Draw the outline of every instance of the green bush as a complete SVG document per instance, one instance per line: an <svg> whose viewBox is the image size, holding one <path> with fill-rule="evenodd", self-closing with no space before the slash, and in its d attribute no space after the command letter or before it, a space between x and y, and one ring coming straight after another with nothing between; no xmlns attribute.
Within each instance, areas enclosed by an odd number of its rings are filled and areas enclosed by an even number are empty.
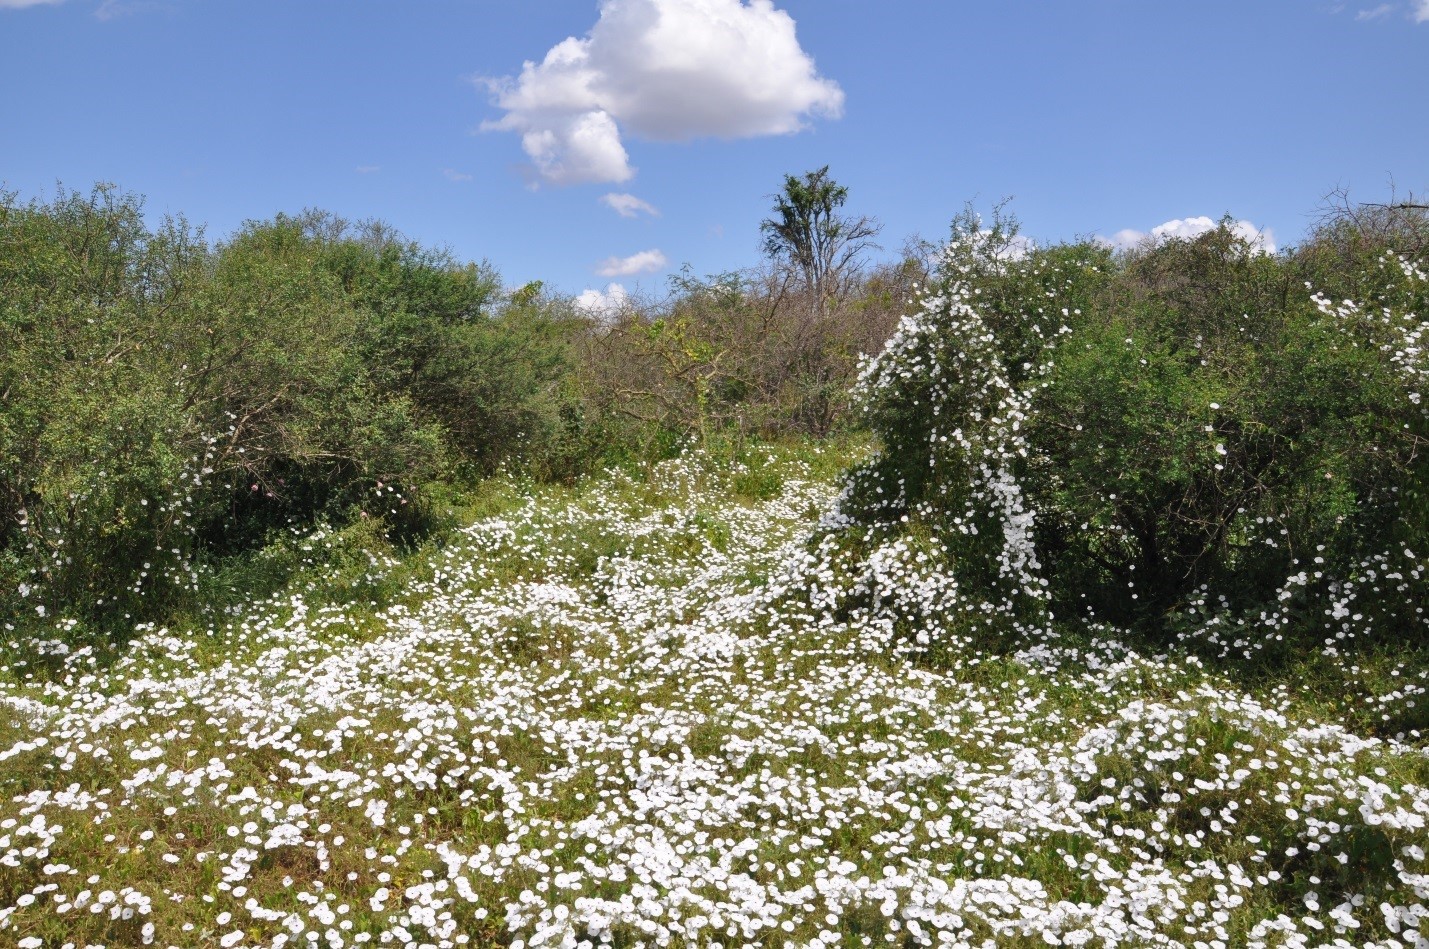
<svg viewBox="0 0 1429 949"><path fill-rule="evenodd" d="M261 548L273 537L318 523L370 518L394 539L417 538L433 524L422 488L443 480L477 477L508 461L554 469L579 465L561 439L574 396L563 388L579 323L536 294L504 300L492 269L404 241L379 224L356 227L318 212L251 223L215 247L180 220L148 228L139 199L102 185L88 195L63 191L47 203L0 196L0 617L8 627L67 616L117 631L181 608L201 590L200 575L224 558Z"/></svg>
<svg viewBox="0 0 1429 949"><path fill-rule="evenodd" d="M896 267L873 275L861 283L848 273L841 280L847 292L839 301L813 307L808 291L777 270L694 277L688 270L671 280L671 297L659 303L633 302L611 318L592 326L582 349L582 384L589 421L604 426L613 440L644 442L645 451L728 432L764 436L801 435L826 436L848 421L849 388L856 377L861 356L882 346L893 326L894 301L905 288L912 271Z"/></svg>
<svg viewBox="0 0 1429 949"><path fill-rule="evenodd" d="M1094 617L1139 629L1163 640L1193 630L1201 638L1222 616L1250 617L1259 631L1211 632L1213 647L1249 655L1315 636L1331 639L1378 630L1397 637L1423 635L1424 555L1429 538L1423 499L1425 413L1420 397L1427 365L1421 343L1426 297L1425 265L1383 246L1348 259L1353 266L1372 260L1368 275L1340 274L1344 260L1313 244L1300 254L1262 254L1223 227L1192 240L1168 241L1119 255L1093 242L1028 249L1016 239L1015 223L998 218L990 228L968 215L958 221L924 305L867 368L859 386L869 422L884 444L882 453L855 476L846 509L863 522L908 518L931 526L946 546L959 585L1023 625L1044 626L1051 616ZM1307 272L1367 291L1376 308L1330 302L1306 286Z"/></svg>

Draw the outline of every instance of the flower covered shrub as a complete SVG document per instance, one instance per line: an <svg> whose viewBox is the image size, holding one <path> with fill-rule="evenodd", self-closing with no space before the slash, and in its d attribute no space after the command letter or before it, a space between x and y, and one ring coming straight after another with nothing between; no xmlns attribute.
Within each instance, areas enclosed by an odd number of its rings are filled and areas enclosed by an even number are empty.
<svg viewBox="0 0 1429 949"><path fill-rule="evenodd" d="M1223 654L1269 657L1312 634L1335 646L1353 636L1422 637L1427 527L1423 483L1426 280L1425 263L1382 248L1374 261L1372 305L1328 299L1306 277L1328 277L1325 254L1266 255L1224 227L1191 240L1168 241L1119 254L1093 241L1035 249L1016 236L1015 223L1000 218L987 228L971 214L959 220L916 310L861 375L858 392L883 451L852 476L842 511L865 529L931 532L973 621L1023 635L1056 617L1104 620L1163 639L1192 638Z"/></svg>

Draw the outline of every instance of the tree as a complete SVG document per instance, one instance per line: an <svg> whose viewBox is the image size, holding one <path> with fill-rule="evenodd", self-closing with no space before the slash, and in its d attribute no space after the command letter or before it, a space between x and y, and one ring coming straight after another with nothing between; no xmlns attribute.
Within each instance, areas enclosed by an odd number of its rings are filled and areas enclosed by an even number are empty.
<svg viewBox="0 0 1429 949"><path fill-rule="evenodd" d="M828 165L799 177L786 174L783 191L774 196L774 216L761 222L764 252L772 259L790 264L795 268L811 298L811 309L816 315L822 313L829 299L840 299L863 251L878 246L873 242L882 227L872 218L841 215L839 211L847 200L849 190L829 177Z"/></svg>

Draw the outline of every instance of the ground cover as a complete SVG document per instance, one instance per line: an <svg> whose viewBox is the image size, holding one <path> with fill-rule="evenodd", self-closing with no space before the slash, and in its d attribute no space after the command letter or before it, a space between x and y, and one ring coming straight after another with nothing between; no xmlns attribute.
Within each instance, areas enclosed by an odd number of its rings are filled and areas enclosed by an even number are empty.
<svg viewBox="0 0 1429 949"><path fill-rule="evenodd" d="M832 509L855 446L751 449L736 463L695 453L632 473L612 473L581 488L516 490L419 562L372 557L356 587L312 579L205 629L148 629L114 658L55 639L43 661L13 661L0 676L0 941L21 946L396 946L765 945L1417 946L1429 908L1429 762L1416 736L1378 737L1323 719L1295 689L1238 687L1188 652L1154 656L1109 629L1090 626L995 643L921 620L951 583L913 535L841 526Z"/></svg>

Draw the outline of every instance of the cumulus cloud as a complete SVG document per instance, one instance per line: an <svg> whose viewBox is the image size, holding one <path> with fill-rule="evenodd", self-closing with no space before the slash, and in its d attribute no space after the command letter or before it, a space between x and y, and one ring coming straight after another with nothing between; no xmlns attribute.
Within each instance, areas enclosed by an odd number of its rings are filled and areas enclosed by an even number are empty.
<svg viewBox="0 0 1429 949"><path fill-rule="evenodd" d="M598 110L574 115L549 115L524 127L508 120L514 113L497 123L484 123L482 128L520 129L523 149L530 158L538 175L553 184L573 184L587 182L624 182L635 175L614 120L606 112Z"/></svg>
<svg viewBox="0 0 1429 949"><path fill-rule="evenodd" d="M467 182L473 180L473 175L449 168L445 168L442 173L444 177L453 182Z"/></svg>
<svg viewBox="0 0 1429 949"><path fill-rule="evenodd" d="M1106 243L1118 249L1129 249L1149 242L1153 243L1169 239L1190 239L1215 229L1219 223L1206 215L1182 219L1173 219L1156 226L1149 233L1133 229L1125 229L1117 232L1110 238L1100 238ZM1277 250L1273 232L1269 227L1259 228L1247 220L1237 220L1230 224L1230 230L1236 236L1246 241L1262 253L1273 254Z"/></svg>
<svg viewBox="0 0 1429 949"><path fill-rule="evenodd" d="M1413 18L1416 23L1422 23L1429 22L1429 0L1417 0L1412 14Z"/></svg>
<svg viewBox="0 0 1429 949"><path fill-rule="evenodd" d="M639 213L644 213L654 216L659 216L660 212L647 202L631 194L625 193L609 193L602 196L600 201L614 210L622 217L631 218L637 217Z"/></svg>
<svg viewBox="0 0 1429 949"><path fill-rule="evenodd" d="M1380 18L1390 13L1393 9L1393 5L1389 3L1384 3L1371 9L1367 9L1359 10L1356 15L1356 20L1361 21L1372 20Z"/></svg>
<svg viewBox="0 0 1429 949"><path fill-rule="evenodd" d="M623 258L610 257L600 263L595 270L598 275L606 277L626 277L651 272L664 268L668 262L665 256L659 249L650 249Z"/></svg>
<svg viewBox="0 0 1429 949"><path fill-rule="evenodd" d="M598 319L608 320L614 318L628 302L628 293L620 283L610 283L604 290L586 289L575 298L575 306L580 310Z"/></svg>
<svg viewBox="0 0 1429 949"><path fill-rule="evenodd" d="M706 136L733 138L795 133L805 127L808 115L839 117L845 96L837 84L818 75L813 61L797 43L794 20L767 0L602 0L598 21L584 38L568 38L550 49L540 63L526 61L519 76L484 80L505 116L482 124L484 130L516 131L537 175L553 184L626 181L635 174L621 139L622 131L653 141L683 141Z"/></svg>

